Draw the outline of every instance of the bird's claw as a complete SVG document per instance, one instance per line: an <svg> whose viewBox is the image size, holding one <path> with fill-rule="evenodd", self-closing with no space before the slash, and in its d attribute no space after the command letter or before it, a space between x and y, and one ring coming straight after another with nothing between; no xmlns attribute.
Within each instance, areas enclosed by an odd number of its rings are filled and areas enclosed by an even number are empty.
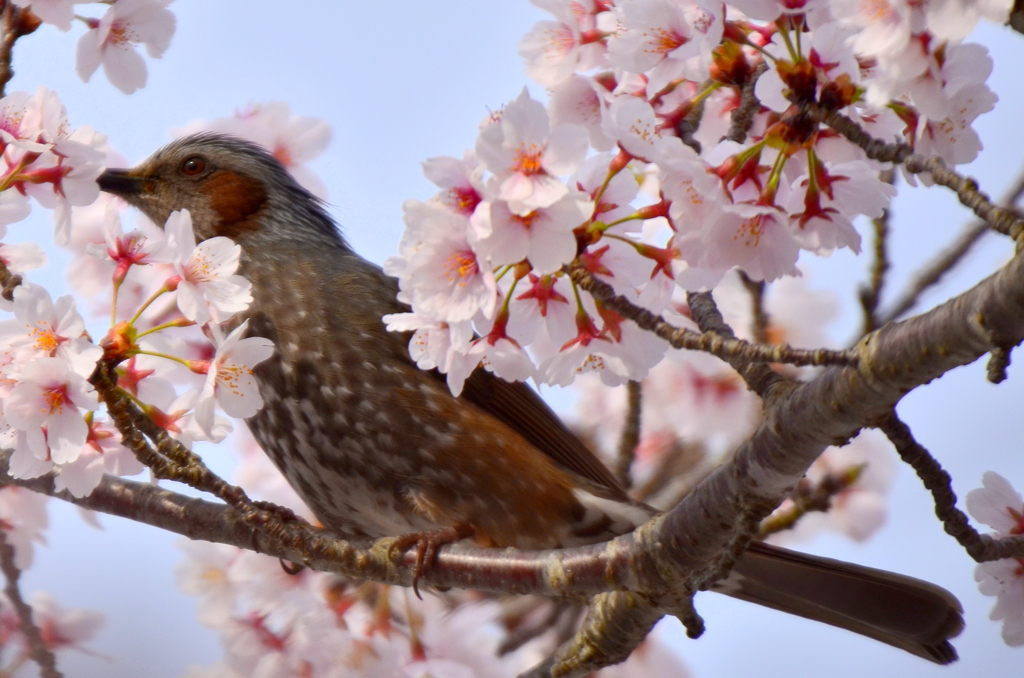
<svg viewBox="0 0 1024 678"><path fill-rule="evenodd" d="M396 538L389 548L389 557L394 559L396 553L404 552L411 547L415 547L416 559L413 572L413 582L412 587L417 598L422 599L418 587L418 581L425 570L433 565L440 547L468 538L474 534L473 528L463 525L458 525L401 535Z"/></svg>

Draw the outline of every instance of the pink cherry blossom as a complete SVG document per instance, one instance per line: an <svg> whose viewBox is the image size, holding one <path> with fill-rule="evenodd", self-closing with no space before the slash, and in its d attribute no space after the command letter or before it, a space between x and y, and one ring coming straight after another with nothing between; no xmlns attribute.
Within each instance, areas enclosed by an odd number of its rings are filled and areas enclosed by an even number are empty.
<svg viewBox="0 0 1024 678"><path fill-rule="evenodd" d="M19 374L19 381L3 404L5 416L12 427L24 431L37 431L44 426L46 430L46 440L51 459L56 465L73 461L77 458L87 439L88 428L79 409L95 410L98 406L97 396L92 386L65 361L58 358L45 357L37 359L23 367ZM37 457L44 458L39 451L35 450Z"/></svg>
<svg viewBox="0 0 1024 678"><path fill-rule="evenodd" d="M982 594L997 597L996 603L990 614L991 619L1003 622L1002 635L1005 642L1012 646L1024 646L1024 563L1019 557L981 563L975 568L975 578ZM968 510L973 517L993 528L997 537L1024 534L1024 500L1006 479L990 470L983 475L983 487L969 492L966 501Z"/></svg>
<svg viewBox="0 0 1024 678"><path fill-rule="evenodd" d="M32 595L30 602L33 613L33 621L39 630L43 641L50 650L57 651L68 649L84 650L83 643L94 638L104 622L104 615L96 611L81 609L64 609L49 593L38 592Z"/></svg>
<svg viewBox="0 0 1024 678"><path fill-rule="evenodd" d="M428 370L438 368L443 374L448 372L456 353L464 353L468 350L473 336L472 324L468 321L464 321L448 323L415 313L387 314L382 318L389 332L413 332L409 345L410 355L421 369Z"/></svg>
<svg viewBox="0 0 1024 678"><path fill-rule="evenodd" d="M113 279L116 284L122 282L132 266L159 263L169 263L172 259L172 252L162 231L146 234L138 230L134 230L127 234L123 232L120 214L120 207L115 201L106 201L103 219L104 244L90 244L85 247L86 253L101 259L106 259L114 263Z"/></svg>
<svg viewBox="0 0 1024 678"><path fill-rule="evenodd" d="M88 21L90 29L80 38L77 49L77 73L86 83L101 64L108 79L113 85L127 95L146 85L147 73L145 62L135 50L135 45L144 44L150 58L160 58L169 46L176 27L176 18L166 7L172 0L117 0L106 12L100 20L92 19Z"/></svg>
<svg viewBox="0 0 1024 678"><path fill-rule="evenodd" d="M66 110L55 93L41 87L32 95L22 92L15 92L0 100L0 148L3 152L2 184L4 188L12 186L55 211L55 236L58 244L66 244L69 236L71 206L86 205L95 200L99 192L96 179L101 171L106 137L86 125L73 131L68 124ZM25 213L17 198L5 198L6 206L0 210L9 219Z"/></svg>
<svg viewBox="0 0 1024 678"><path fill-rule="evenodd" d="M710 61L710 50L720 42L723 31L723 5L710 2L675 2L671 0L627 0L620 5L620 21L623 29L611 39L608 46L609 59L614 66L633 73L648 73L647 93L652 96L674 80L681 78L699 81L707 78Z"/></svg>
<svg viewBox="0 0 1024 678"><path fill-rule="evenodd" d="M614 147L615 143L604 131L605 120L610 93L599 83L587 76L573 75L556 85L552 90L550 103L548 107L552 126L556 127L562 124L573 124L584 128L588 131L590 145L597 151L607 151Z"/></svg>
<svg viewBox="0 0 1024 678"><path fill-rule="evenodd" d="M13 4L19 7L30 8L43 22L51 24L65 32L70 30L72 21L75 17L73 5L91 2L91 0L13 0Z"/></svg>
<svg viewBox="0 0 1024 678"><path fill-rule="evenodd" d="M226 237L218 236L203 241L197 247L190 214L187 210L172 212L165 226L169 245L172 249L175 269L181 279L177 287L178 306L185 317L201 325L210 321L223 322L236 312L244 311L252 301L251 284L243 277L235 274L239 265L241 247Z"/></svg>
<svg viewBox="0 0 1024 678"><path fill-rule="evenodd" d="M234 612L235 598L238 594L236 587L229 581L227 571L231 564L241 553L240 549L227 545L201 541L182 540L176 545L183 551L185 556L177 565L174 572L175 582L179 589L185 593L199 598L198 620L204 624L216 628L220 627L231 618Z"/></svg>
<svg viewBox="0 0 1024 678"><path fill-rule="evenodd" d="M489 317L493 313L497 297L497 290L493 272L485 262L479 259L469 240L469 219L439 206L431 206L420 203L406 203L406 219L414 223L408 229L400 250L403 256L390 258L385 264L385 272L398 277L404 298L408 299L416 311L436 319L451 322L469 320L479 312Z"/></svg>
<svg viewBox="0 0 1024 678"><path fill-rule="evenodd" d="M563 124L551 130L547 111L541 103L531 98L525 87L519 97L505 107L500 121L482 128L476 144L476 153L492 175L493 193L497 198L508 201L513 213L521 214L552 205L568 193L568 187L557 176L572 173L584 159L588 144L586 130L575 125Z"/></svg>
<svg viewBox="0 0 1024 678"><path fill-rule="evenodd" d="M683 146L682 141L669 130L663 128L650 103L643 99L631 96L618 96L611 102L606 120L605 133L617 140L620 146L631 155L646 161L659 162L666 158L678 156L690 156L694 154L692 150Z"/></svg>
<svg viewBox="0 0 1024 678"><path fill-rule="evenodd" d="M585 9L586 2L546 2L544 7L555 14L555 21L539 21L519 42L519 53L525 61L527 75L543 85L553 86L564 80L577 70L583 72L604 64L604 46L601 41L602 35L594 8ZM613 27L605 21L605 32Z"/></svg>
<svg viewBox="0 0 1024 678"><path fill-rule="evenodd" d="M75 306L74 298L66 294L53 302L49 294L43 287L30 283L22 283L14 292L14 319L0 322L0 345L7 346L14 356L14 364L7 369L8 375L20 379L20 371L34 359L42 357L56 357L64 361L82 377L87 378L94 371L96 362L102 355L102 349L91 342L85 335L84 321Z"/></svg>
<svg viewBox="0 0 1024 678"><path fill-rule="evenodd" d="M31 566L34 554L34 543L46 543L44 532L49 526L47 508L49 497L40 493L12 485L5 485L0 490L0 523L7 539L15 548L15 565L21 570L26 570Z"/></svg>
<svg viewBox="0 0 1024 678"><path fill-rule="evenodd" d="M228 415L238 418L246 418L255 414L264 404L253 374L253 367L271 356L274 351L273 343L268 339L261 337L241 338L248 328L247 320L229 334L218 347L214 358L207 367L205 382L195 408L197 421L206 433L212 436L214 427L214 404L220 406Z"/></svg>
<svg viewBox="0 0 1024 678"><path fill-rule="evenodd" d="M494 265L514 264L526 258L539 274L553 273L576 257L577 244L573 230L586 222L594 206L583 194L573 192L547 207L534 209L524 214L518 214L511 209L510 203L500 200L482 204L471 220L475 236L473 248Z"/></svg>
<svg viewBox="0 0 1024 678"><path fill-rule="evenodd" d="M66 490L76 497L88 496L100 482L104 473L112 475L137 475L145 469L132 452L121 444L121 433L109 422L96 419L90 425L86 443L75 460L61 465L55 480L55 486L58 491Z"/></svg>
<svg viewBox="0 0 1024 678"><path fill-rule="evenodd" d="M423 170L426 177L443 190L435 196L434 200L454 212L470 217L477 207L484 199L484 187L482 179L484 169L473 152L467 150L461 160L448 156L430 158L423 162Z"/></svg>

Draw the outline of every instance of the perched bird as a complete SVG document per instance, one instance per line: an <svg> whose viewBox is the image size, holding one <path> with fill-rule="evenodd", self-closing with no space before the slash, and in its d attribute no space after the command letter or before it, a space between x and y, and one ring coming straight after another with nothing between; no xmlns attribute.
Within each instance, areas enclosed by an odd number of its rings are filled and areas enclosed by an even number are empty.
<svg viewBox="0 0 1024 678"><path fill-rule="evenodd" d="M243 317L249 319L249 335L270 338L277 349L272 357L254 368L265 406L247 422L257 440L323 525L345 535L374 537L412 535L408 542L429 546L466 537L485 547L554 548L598 542L630 531L653 516L653 509L630 499L611 473L526 384L506 382L479 368L468 380L462 396L453 398L440 374L418 369L407 352L408 337L387 331L381 317L409 310L396 299L397 282L352 251L319 201L301 187L274 157L255 145L225 135L201 134L174 141L132 170L109 169L98 179L102 190L118 195L161 225L173 210L189 209L198 240L225 235L242 246L241 274L251 280L254 302ZM716 588L723 593L860 633L938 663L950 663L957 655L949 642L963 627L959 601L940 587L904 576L755 543L739 560L732 574Z"/></svg>

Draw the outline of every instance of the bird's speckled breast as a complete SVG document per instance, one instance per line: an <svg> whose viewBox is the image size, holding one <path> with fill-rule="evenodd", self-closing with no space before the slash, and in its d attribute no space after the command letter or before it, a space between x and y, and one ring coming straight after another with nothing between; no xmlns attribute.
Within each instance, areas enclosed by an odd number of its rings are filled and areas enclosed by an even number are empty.
<svg viewBox="0 0 1024 678"><path fill-rule="evenodd" d="M405 337L386 331L381 316L407 310L393 298L397 287L378 268L346 251L292 252L278 246L256 265L242 268L253 283L254 303L248 313L251 335L266 336L276 343L275 356L255 367L265 407L247 422L259 443L322 522L343 533L381 537L458 524L471 526L482 543L538 547L562 543L570 525L582 510L573 494L570 479L513 431L472 406L453 399L442 382L415 367L408 355Z"/></svg>

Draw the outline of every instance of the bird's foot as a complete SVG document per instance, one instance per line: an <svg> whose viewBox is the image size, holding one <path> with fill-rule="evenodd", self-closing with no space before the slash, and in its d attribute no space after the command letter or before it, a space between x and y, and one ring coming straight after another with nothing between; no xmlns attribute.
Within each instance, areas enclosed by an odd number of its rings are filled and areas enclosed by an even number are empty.
<svg viewBox="0 0 1024 678"><path fill-rule="evenodd" d="M467 525L458 525L402 535L397 537L389 549L389 557L394 557L395 553L405 551L411 547L415 548L416 560L413 572L413 589L417 597L422 599L418 589L418 581L424 571L434 563L439 548L447 544L451 544L474 535L475 531Z"/></svg>

